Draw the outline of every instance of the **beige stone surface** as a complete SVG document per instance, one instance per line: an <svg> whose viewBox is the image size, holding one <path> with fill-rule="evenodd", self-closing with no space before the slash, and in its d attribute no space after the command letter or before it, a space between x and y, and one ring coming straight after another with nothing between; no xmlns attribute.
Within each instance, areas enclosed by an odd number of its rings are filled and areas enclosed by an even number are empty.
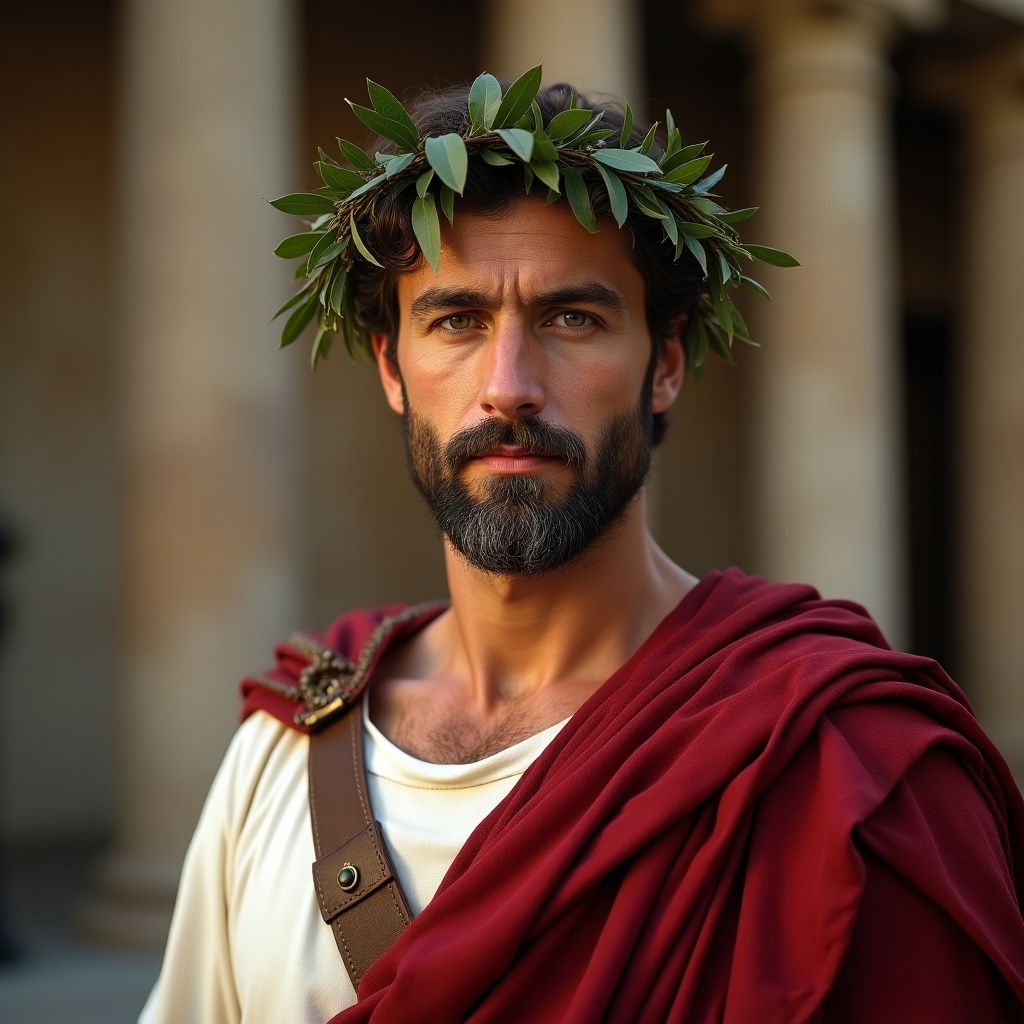
<svg viewBox="0 0 1024 1024"><path fill-rule="evenodd" d="M983 718L1020 778L1024 780L1024 405L1021 388L1024 377L1024 305L1022 283L1024 255L1024 39L1019 39L969 72L971 86L964 112L968 133L969 188L966 299L963 342L958 363L963 388L962 523L966 679Z"/></svg>
<svg viewBox="0 0 1024 1024"><path fill-rule="evenodd" d="M268 258L279 229L273 210L257 207L254 197L283 192L290 177L294 126L291 8L284 0L251 3L166 0L126 5L122 146L124 214L121 226L120 293L124 394L123 616L117 847L101 876L97 901L83 917L87 926L113 939L159 940L181 857L210 781L237 720L236 680L267 660L268 638L286 635L298 617L296 518L296 360L278 356L264 310L275 295L284 297L286 274Z"/></svg>
<svg viewBox="0 0 1024 1024"><path fill-rule="evenodd" d="M829 597L850 597L866 605L895 644L904 644L904 554L900 518L901 436L898 425L899 378L891 153L888 132L889 73L884 54L891 23L873 7L853 13L800 11L754 23L758 66L753 84L758 123L760 182L758 193L765 210L757 229L803 262L801 269L762 272L775 302L754 317L764 344L755 397L755 476L757 491L758 564L770 577L810 581Z"/></svg>

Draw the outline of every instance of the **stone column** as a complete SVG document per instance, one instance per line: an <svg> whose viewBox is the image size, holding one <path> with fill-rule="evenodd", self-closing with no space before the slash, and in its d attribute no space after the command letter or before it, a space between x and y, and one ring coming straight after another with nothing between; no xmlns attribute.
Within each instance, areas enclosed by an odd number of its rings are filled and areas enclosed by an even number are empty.
<svg viewBox="0 0 1024 1024"><path fill-rule="evenodd" d="M539 63L543 63L545 83L567 81L579 87L629 99L635 110L642 111L645 104L642 32L643 12L639 0L566 0L557 4L546 0L489 0L486 10L485 66L499 77L512 78Z"/></svg>
<svg viewBox="0 0 1024 1024"><path fill-rule="evenodd" d="M780 271L758 265L753 274L769 287L775 302L757 310L756 336L761 342L754 423L759 569L772 577L810 582L830 597L848 597L866 604L896 646L905 642L905 553L901 525L899 394L900 363L895 298L896 270L889 112L890 73L885 56L886 42L902 16L924 16L926 4L902 2L842 2L825 5L798 0L737 0L707 6L707 13L724 25L745 29L756 58L752 86L757 125L754 194L763 211L744 227L744 236L787 249L803 262L801 269Z"/></svg>
<svg viewBox="0 0 1024 1024"><path fill-rule="evenodd" d="M124 339L123 678L119 709L121 738L119 816L114 851L102 866L98 891L81 912L82 925L95 936L136 945L163 943L180 863L207 789L237 720L237 680L268 662L273 644L298 622L293 514L297 493L294 476L295 379L301 357L279 356L269 316L287 291L288 273L270 253L289 225L259 197L282 193L296 179L291 163L295 127L292 5L285 0L133 0L125 5L121 171L123 175L121 331Z"/></svg>
<svg viewBox="0 0 1024 1024"><path fill-rule="evenodd" d="M961 397L961 540L964 682L987 727L1013 767L1019 781L1024 781L1024 396L1024 288L1024 40L1019 38L1001 54L990 54L960 77L958 91L967 128L967 221L965 310L958 362Z"/></svg>

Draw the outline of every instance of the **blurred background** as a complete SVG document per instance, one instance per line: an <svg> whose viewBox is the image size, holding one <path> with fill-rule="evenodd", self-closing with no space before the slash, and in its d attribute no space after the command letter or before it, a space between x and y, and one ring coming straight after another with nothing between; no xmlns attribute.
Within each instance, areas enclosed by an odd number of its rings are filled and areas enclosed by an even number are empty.
<svg viewBox="0 0 1024 1024"><path fill-rule="evenodd" d="M298 625L320 628L350 606L444 596L439 543L405 476L400 434L368 364L352 365L340 350L312 377L305 340L282 354L268 317L288 294L290 271L270 251L297 226L260 200L313 185L317 144L332 152L336 135L368 142L343 100L364 101L367 75L405 96L418 86L465 82L484 69L509 78L543 60L546 79L626 96L653 120L670 104L688 142L706 139L729 171L719 190L729 206L762 205L743 237L789 249L803 268L762 275L775 302L743 301L759 350L747 349L685 389L652 481L651 526L669 553L694 573L732 564L866 603L896 646L940 658L956 675L1019 776L1024 767L1024 0L482 0L361 4L319 0L53 0L0 7L0 861L2 953L21 954L0 970L0 1018L41 1022L74 1006L78 1021L132 1020L155 974L181 859L207 787L237 720L237 679L268 664L274 643Z"/></svg>

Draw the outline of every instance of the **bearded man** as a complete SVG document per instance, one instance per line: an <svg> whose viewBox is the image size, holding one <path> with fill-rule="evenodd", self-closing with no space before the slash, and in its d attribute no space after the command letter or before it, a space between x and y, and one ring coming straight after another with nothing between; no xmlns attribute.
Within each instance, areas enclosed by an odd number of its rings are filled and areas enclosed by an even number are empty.
<svg viewBox="0 0 1024 1024"><path fill-rule="evenodd" d="M316 219L286 252L306 258L306 280L284 333L289 341L316 315L315 360L336 329L372 348L387 402L404 423L409 470L442 531L450 603L347 613L321 637L300 634L278 648L277 668L244 682L245 716L212 789L186 860L163 971L141 1019L148 1022L660 1022L940 1024L1021 1020L1024 995L1024 926L1020 911L1024 807L1007 769L954 684L932 661L891 651L862 608L728 570L696 579L661 552L646 526L644 481L687 367L746 331L726 296L749 255L787 262L776 250L740 245L728 213L707 197L715 179L670 125L663 149L632 126L628 111L590 105L563 86L537 91L483 77L470 89L424 98L410 118L389 92L371 84L374 107L354 109L394 143L378 164L342 143L352 170L322 159L325 189L278 202Z"/></svg>

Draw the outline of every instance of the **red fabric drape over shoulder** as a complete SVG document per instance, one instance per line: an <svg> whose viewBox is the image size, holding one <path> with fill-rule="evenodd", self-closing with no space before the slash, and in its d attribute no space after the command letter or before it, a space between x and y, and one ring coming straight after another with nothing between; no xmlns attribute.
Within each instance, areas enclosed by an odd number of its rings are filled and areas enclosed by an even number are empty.
<svg viewBox="0 0 1024 1024"><path fill-rule="evenodd" d="M1024 931L1017 892L1024 874L1024 806L1006 767L953 682L931 661L890 651L873 623L856 604L823 601L808 587L774 585L732 570L705 578L617 673L579 710L507 797L470 837L431 903L364 978L357 1003L331 1024L445 1022L650 1022L792 1024L821 1021L829 992L876 986L876 1005L894 1005L901 981L874 967L865 979L850 978L851 965L879 944L855 938L876 917L885 929L885 892L910 941L929 949L923 923L932 914L978 962L990 985L985 1006L1001 1004L1004 1015L971 1019L1013 1019L1024 996ZM343 621L327 639L338 643L360 632ZM904 1022L935 1020L924 1011Z"/></svg>

